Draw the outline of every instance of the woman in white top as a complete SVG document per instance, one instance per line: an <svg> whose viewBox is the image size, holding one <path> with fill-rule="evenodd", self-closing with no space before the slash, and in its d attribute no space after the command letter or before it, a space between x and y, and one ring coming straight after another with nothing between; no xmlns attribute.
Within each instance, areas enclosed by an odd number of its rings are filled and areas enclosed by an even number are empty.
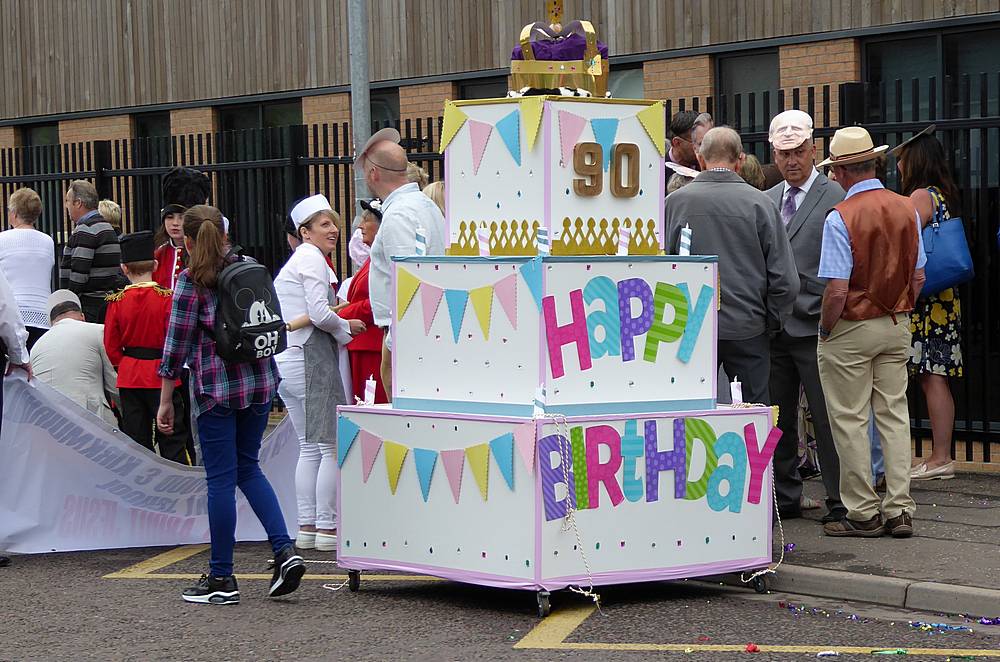
<svg viewBox="0 0 1000 662"><path fill-rule="evenodd" d="M28 332L27 346L30 351L37 339L51 326L47 311L47 301L51 291L51 284L55 261L55 250L52 238L34 227L42 211L41 201L37 193L29 188L22 188L11 194L8 203L8 222L11 229L0 233L0 264L12 289L24 324Z"/></svg>
<svg viewBox="0 0 1000 662"><path fill-rule="evenodd" d="M304 549L334 550L336 545L335 497L336 463L336 405L347 403L339 373L337 343L346 343L366 327L358 320L342 320L330 307L337 302L331 284L335 279L327 258L336 248L339 237L339 217L323 195L316 195L299 202L290 213L301 243L274 280L284 320L295 320L306 314L311 324L288 332L288 349L275 357L281 377L279 392L285 404L299 440L300 450L295 479L297 496L299 532L295 545Z"/></svg>

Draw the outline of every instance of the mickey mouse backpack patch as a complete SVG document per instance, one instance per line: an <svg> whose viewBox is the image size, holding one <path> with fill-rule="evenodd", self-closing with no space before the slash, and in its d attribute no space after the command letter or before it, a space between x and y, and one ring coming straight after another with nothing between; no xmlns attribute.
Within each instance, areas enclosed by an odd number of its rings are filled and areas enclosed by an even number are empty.
<svg viewBox="0 0 1000 662"><path fill-rule="evenodd" d="M220 272L217 285L218 307L215 320L214 336L218 355L226 361L239 363L255 361L269 358L285 350L287 346L287 332L271 276L266 267L254 261L238 261L227 266Z"/></svg>

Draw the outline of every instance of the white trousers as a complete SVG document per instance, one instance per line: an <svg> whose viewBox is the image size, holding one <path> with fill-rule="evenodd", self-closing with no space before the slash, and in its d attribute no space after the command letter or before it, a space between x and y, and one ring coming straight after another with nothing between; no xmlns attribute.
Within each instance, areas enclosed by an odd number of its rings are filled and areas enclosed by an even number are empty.
<svg viewBox="0 0 1000 662"><path fill-rule="evenodd" d="M336 482L337 472L336 449L334 444L320 444L306 440L305 383L305 366L303 358L278 362L281 379L278 391L287 408L299 442L299 454L295 477L299 525L313 525L319 529L336 529Z"/></svg>

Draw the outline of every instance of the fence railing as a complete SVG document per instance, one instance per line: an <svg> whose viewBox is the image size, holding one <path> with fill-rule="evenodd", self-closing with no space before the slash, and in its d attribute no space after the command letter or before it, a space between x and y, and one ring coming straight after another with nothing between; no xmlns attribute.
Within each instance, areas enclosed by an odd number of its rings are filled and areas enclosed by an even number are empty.
<svg viewBox="0 0 1000 662"><path fill-rule="evenodd" d="M826 155L829 139L840 125L860 123L868 127L876 141L895 145L933 121L944 145L963 198L963 215L977 272L976 280L961 288L965 378L952 380L956 409L957 459L973 462L1000 463L1000 388L994 375L1000 373L1000 261L995 240L1000 209L1000 74L896 81L872 85L821 86L714 97L690 97L665 100L667 119L681 109L711 112L719 124L729 124L741 133L747 150L765 162L772 160L766 132L771 116L790 107L805 110L813 117L819 153ZM345 251L354 207L354 169L349 125L342 123L298 126L4 149L0 151L0 193L4 201L17 187L30 186L40 193L45 208L39 226L61 245L70 229L61 205L68 182L79 177L95 182L102 196L114 198L123 208L123 231L159 228L160 178L171 166L188 165L209 173L213 184L212 200L230 218L233 241L274 270L289 255L282 224L293 201L311 193L323 192L346 221L336 270L343 276L352 270ZM442 124L440 116L395 122L411 161L425 168L432 182L443 177L443 157L436 152ZM925 454L931 428L920 389L910 390L911 415L919 451ZM895 189L899 182L892 157L886 162L886 184Z"/></svg>

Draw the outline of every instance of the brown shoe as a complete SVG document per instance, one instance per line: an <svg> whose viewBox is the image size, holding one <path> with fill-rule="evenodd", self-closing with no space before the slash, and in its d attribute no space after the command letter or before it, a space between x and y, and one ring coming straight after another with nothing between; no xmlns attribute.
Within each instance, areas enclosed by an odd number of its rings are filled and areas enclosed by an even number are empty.
<svg viewBox="0 0 1000 662"><path fill-rule="evenodd" d="M885 527L880 515L876 515L870 519L865 521L852 520L846 517L838 521L824 524L823 529L825 534L829 536L840 537L859 537L870 538L881 537L885 532Z"/></svg>
<svg viewBox="0 0 1000 662"><path fill-rule="evenodd" d="M886 520L885 525L886 532L893 537L898 538L907 538L913 535L912 517L907 513L903 512L899 516Z"/></svg>

